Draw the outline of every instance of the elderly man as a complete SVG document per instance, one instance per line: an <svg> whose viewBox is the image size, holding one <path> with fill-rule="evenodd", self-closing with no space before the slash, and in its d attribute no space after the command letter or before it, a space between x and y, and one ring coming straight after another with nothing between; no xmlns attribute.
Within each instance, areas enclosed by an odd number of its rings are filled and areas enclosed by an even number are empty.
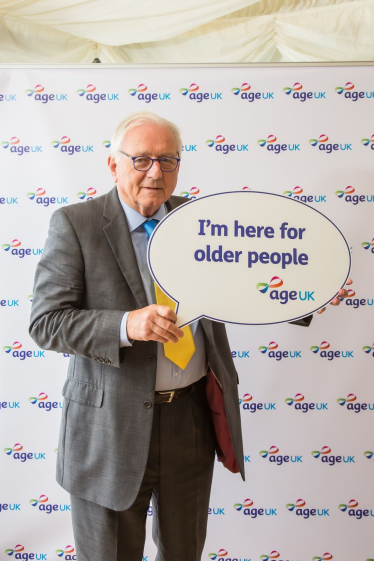
<svg viewBox="0 0 374 561"><path fill-rule="evenodd" d="M131 115L119 125L112 140L112 151L108 164L116 186L104 196L84 203L61 208L52 215L48 239L36 272L30 334L41 348L71 354L67 378L63 390L64 399L57 463L57 482L71 494L73 527L78 561L141 561L144 547L146 515L151 497L153 504L153 538L158 548L157 561L191 561L200 559L205 540L216 440L205 390L207 370L213 371L222 388L230 436L237 467L244 478L243 455L236 373L223 324L203 319L182 330L175 326L176 317L171 304L153 283L146 262L147 241L158 221L187 199L171 196L177 183L182 145L178 130L174 124L151 113L142 112ZM297 322L308 325L311 318Z"/></svg>

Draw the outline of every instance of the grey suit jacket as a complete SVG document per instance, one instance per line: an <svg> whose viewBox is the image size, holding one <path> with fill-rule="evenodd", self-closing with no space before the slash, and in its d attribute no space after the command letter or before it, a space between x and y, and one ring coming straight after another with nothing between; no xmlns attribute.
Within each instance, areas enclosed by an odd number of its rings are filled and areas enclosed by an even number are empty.
<svg viewBox="0 0 374 561"><path fill-rule="evenodd" d="M132 347L119 348L120 324L124 312L148 306L125 216L115 186L108 194L92 200L59 209L52 215L49 232L42 257L36 271L30 330L31 337L43 349L71 354L66 381L63 388L64 401L57 459L57 482L70 493L114 510L124 510L131 506L137 495L145 469L149 447L154 408L147 408L146 402L154 402L157 343L135 341ZM201 324L203 328L209 365L222 384L228 421L237 461L244 480L243 450L237 384L238 380L227 338L224 324L202 319ZM172 196L166 204L169 211L186 202L185 198Z"/></svg>

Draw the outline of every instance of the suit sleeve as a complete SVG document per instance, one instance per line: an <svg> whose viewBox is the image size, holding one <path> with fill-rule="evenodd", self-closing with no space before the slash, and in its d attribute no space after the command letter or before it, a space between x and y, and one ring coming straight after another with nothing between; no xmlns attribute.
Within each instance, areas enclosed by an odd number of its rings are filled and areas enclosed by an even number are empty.
<svg viewBox="0 0 374 561"><path fill-rule="evenodd" d="M120 325L125 310L83 309L85 285L85 269L84 260L79 241L73 226L63 209L59 209L52 214L49 231L42 257L37 266L34 285L33 300L29 333L38 346L43 349L78 355L120 367Z"/></svg>

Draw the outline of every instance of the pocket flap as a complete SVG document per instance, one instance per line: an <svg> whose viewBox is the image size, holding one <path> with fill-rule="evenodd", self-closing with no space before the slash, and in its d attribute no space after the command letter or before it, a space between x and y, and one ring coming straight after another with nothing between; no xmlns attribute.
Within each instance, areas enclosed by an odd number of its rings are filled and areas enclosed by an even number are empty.
<svg viewBox="0 0 374 561"><path fill-rule="evenodd" d="M77 380L71 378L67 378L63 387L62 394L65 398L81 403L96 407L101 407L103 398L104 391L103 389L88 383Z"/></svg>

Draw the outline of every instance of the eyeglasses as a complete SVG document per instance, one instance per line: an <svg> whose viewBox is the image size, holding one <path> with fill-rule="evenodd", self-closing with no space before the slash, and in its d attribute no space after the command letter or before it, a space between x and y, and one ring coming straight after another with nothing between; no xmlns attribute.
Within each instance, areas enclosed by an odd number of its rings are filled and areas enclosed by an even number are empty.
<svg viewBox="0 0 374 561"><path fill-rule="evenodd" d="M152 158L144 156L133 157L129 155L122 151L118 151L122 154L132 159L133 165L136 171L147 172L152 166L155 161L158 161L160 166L161 171L166 172L174 172L180 162L180 158L169 157L161 158Z"/></svg>

